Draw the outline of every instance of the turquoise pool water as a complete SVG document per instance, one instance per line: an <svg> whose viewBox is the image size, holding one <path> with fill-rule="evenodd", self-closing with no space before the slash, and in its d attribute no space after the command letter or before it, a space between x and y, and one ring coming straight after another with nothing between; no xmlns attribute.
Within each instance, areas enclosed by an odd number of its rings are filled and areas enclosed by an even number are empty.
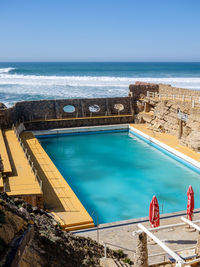
<svg viewBox="0 0 200 267"><path fill-rule="evenodd" d="M42 145L66 180L75 192L87 210L91 215L94 211L98 215L100 223L110 222L146 216L148 217L149 205L153 195L157 196L160 206L161 213L167 213L186 209L187 201L187 197L186 193L189 185L192 185L195 193L195 208L200 207L200 174L194 171L135 136L128 132L119 132L105 133L72 135L53 137L39 138Z"/></svg>

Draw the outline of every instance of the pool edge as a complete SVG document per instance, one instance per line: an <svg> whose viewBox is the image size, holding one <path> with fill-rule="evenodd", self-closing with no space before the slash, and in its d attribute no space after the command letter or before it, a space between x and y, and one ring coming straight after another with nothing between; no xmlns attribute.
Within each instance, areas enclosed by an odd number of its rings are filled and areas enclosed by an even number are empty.
<svg viewBox="0 0 200 267"><path fill-rule="evenodd" d="M199 162L169 146L164 143L137 129L133 125L127 124L118 124L114 125L90 126L86 127L66 128L60 128L51 130L33 131L32 132L35 136L41 138L43 137L60 136L78 134L88 134L108 132L127 131L146 142L152 145L157 149L177 160L188 167L193 169L196 171L200 172L200 162ZM112 227L119 227L123 225L135 224L135 223L148 221L148 217L141 217L143 218L130 219L125 221L121 221L102 224L100 228L104 229ZM168 218L176 216L179 216L179 214L183 215L186 213L183 211L179 211L177 212L169 213L161 215L161 218ZM96 226L90 229L86 228L81 230L76 230L72 232L76 232L74 233L96 230ZM200 209L196 209L196 212L200 213Z"/></svg>

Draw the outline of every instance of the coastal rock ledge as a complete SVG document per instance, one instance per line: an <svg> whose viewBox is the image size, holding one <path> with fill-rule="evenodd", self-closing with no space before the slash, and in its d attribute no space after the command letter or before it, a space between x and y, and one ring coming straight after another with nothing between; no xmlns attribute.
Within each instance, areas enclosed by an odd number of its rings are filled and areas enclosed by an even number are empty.
<svg viewBox="0 0 200 267"><path fill-rule="evenodd" d="M104 247L98 243L89 238L79 237L67 232L61 230L59 223L54 219L53 215L41 209L32 206L21 199L8 197L5 193L1 193L0 196L0 266L17 266L21 267L44 266L89 267L89 266L93 267L100 266L100 260L104 255ZM118 253L108 249L108 257L115 259L119 259Z"/></svg>

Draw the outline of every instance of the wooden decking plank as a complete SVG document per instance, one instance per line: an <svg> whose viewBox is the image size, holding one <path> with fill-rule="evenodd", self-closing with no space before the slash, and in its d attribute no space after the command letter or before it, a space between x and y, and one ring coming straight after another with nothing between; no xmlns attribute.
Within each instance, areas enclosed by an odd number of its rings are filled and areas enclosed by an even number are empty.
<svg viewBox="0 0 200 267"><path fill-rule="evenodd" d="M40 166L39 171L40 178L45 181L49 181L44 183L46 184L44 185L52 187L49 189L53 189L54 193L49 196L49 202L56 203L56 200L59 199L60 203L56 204L59 206L53 208L52 211L64 221L64 225L68 225L73 226L82 224L83 229L84 225L88 225L88 222L94 226L93 220L86 210L69 185L65 180L58 170L42 147L38 140L34 136L31 132L25 132L22 134L22 138L25 142L32 155L32 159L36 164ZM54 210L63 210L60 212Z"/></svg>

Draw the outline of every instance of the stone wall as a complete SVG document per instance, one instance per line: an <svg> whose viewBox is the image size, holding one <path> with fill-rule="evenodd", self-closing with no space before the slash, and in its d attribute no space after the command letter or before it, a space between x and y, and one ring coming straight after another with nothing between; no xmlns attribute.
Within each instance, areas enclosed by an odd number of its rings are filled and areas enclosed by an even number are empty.
<svg viewBox="0 0 200 267"><path fill-rule="evenodd" d="M143 97L147 95L147 91L155 92L159 92L159 86L158 84L154 84L142 82L137 82L134 84L129 85L129 96L133 97L136 100Z"/></svg>
<svg viewBox="0 0 200 267"><path fill-rule="evenodd" d="M7 128L11 127L13 123L15 124L19 122L30 122L38 120L42 120L46 121L52 119L58 119L90 117L106 116L123 115L134 115L134 110L133 99L130 97L117 97L115 98L104 98L82 99L73 99L53 100L25 101L16 103L13 107L6 109L0 109L0 128ZM51 124L49 128L60 127L66 127L67 123L66 120L62 126L61 122ZM69 113L64 111L63 108L68 105L72 105L75 110ZM89 108L93 106L99 110L96 112L92 112ZM123 120L125 122L130 122L130 118L125 116ZM98 125L99 121L94 119L93 122L94 125ZM111 124L115 123L115 120L109 119L109 123ZM83 125L87 125L87 121L85 119L83 123L78 123ZM50 124L50 123L45 123L46 126Z"/></svg>
<svg viewBox="0 0 200 267"><path fill-rule="evenodd" d="M150 128L156 131L160 131L165 132L180 138L180 143L196 151L200 151L200 109L195 109L191 108L191 104L186 102L169 100L167 101L161 101L157 103L154 108L154 113L152 119L148 123ZM178 110L188 115L188 119L182 122L178 119ZM180 125L181 122L181 126Z"/></svg>

